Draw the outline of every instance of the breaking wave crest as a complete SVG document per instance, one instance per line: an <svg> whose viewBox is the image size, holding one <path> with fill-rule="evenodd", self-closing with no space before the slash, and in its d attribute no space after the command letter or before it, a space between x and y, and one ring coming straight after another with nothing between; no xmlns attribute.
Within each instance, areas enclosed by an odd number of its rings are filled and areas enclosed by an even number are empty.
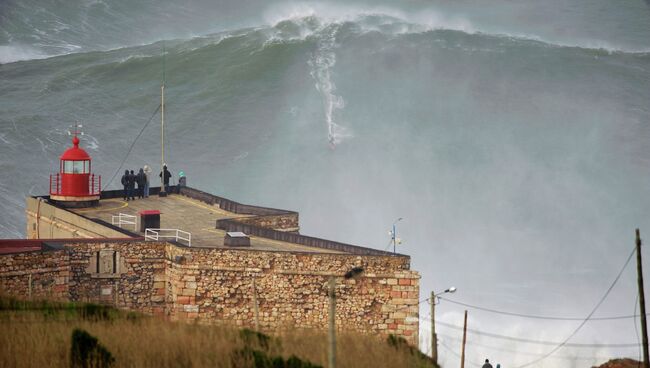
<svg viewBox="0 0 650 368"><path fill-rule="evenodd" d="M298 3L270 6L258 24L251 23L249 27L240 27L218 33L223 34L241 34L252 30L264 32L267 43L305 40L328 28L345 25L357 33L379 32L387 36L424 33L432 31L456 31L471 35L479 35L541 42L549 46L602 50L611 53L650 53L650 48L617 46L608 41L595 39L574 41L551 39L528 33L514 32L504 29L484 29L462 16L445 14L432 10L415 13L410 13L388 7L356 7L352 5L345 6L320 3ZM14 28L0 25L0 64L92 51L106 51L149 44L162 39L180 39L190 42L196 38L210 38L215 32L203 32L204 36L196 36L197 32L177 29L177 35L143 33L132 28L137 25L129 24L118 30L110 19L91 19L90 14L86 8L84 13L66 20L61 17L51 24L43 20L38 25L32 20L6 22ZM99 3L103 10L99 14L105 17L124 17L125 9L108 9L110 5ZM110 26L115 34L108 37L105 28ZM131 45L124 42L131 39ZM140 39L132 36L141 35Z"/></svg>

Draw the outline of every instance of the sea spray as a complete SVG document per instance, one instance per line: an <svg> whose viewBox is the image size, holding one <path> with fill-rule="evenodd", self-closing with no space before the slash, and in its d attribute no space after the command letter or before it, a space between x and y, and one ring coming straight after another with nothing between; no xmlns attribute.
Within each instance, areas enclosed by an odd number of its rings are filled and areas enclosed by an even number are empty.
<svg viewBox="0 0 650 368"><path fill-rule="evenodd" d="M337 46L336 39L336 34L340 26L333 24L323 30L323 36L319 38L316 50L308 62L311 68L310 73L316 82L315 87L321 94L325 111L325 120L327 127L327 134L328 142L333 146L339 144L346 138L353 137L349 129L335 122L335 115L336 111L344 108L345 102L342 96L335 94L336 86L332 80L331 71L336 63L336 57L335 50Z"/></svg>

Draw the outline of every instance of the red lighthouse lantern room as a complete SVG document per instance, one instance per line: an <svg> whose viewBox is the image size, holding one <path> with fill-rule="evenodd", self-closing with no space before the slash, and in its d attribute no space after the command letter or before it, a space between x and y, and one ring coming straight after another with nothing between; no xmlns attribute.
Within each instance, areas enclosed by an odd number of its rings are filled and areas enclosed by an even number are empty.
<svg viewBox="0 0 650 368"><path fill-rule="evenodd" d="M79 147L80 140L77 136L78 132L75 128L72 141L73 147L67 149L60 157L60 168L59 173L50 176L50 199L66 207L88 207L97 205L100 199L101 187L101 176L97 175L91 173L91 158L86 151Z"/></svg>

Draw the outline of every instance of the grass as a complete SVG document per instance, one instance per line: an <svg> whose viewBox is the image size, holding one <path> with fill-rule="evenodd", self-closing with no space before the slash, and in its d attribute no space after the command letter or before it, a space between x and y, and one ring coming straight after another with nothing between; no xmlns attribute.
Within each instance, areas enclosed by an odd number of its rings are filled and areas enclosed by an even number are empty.
<svg viewBox="0 0 650 368"><path fill-rule="evenodd" d="M185 367L262 368L327 367L327 335L320 331L291 329L268 336L247 330L240 330L232 327L167 321L152 317L93 304L61 303L46 301L27 301L0 296L0 323L2 330L0 337L0 367L70 367L72 336L74 329L85 331L97 340L114 358L113 367ZM400 341L393 339L389 342L380 337L351 333L339 333L337 337L337 367L374 368L411 367L415 368L434 367L429 359Z"/></svg>

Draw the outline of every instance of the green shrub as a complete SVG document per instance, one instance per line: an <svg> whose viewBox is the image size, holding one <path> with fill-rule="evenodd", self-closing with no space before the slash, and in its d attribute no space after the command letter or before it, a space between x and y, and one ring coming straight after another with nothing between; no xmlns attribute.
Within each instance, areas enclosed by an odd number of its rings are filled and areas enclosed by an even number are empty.
<svg viewBox="0 0 650 368"><path fill-rule="evenodd" d="M70 366L72 368L108 368L112 366L115 360L110 352L105 347L98 343L97 339L85 331L80 329L74 329L72 335L71 357Z"/></svg>

